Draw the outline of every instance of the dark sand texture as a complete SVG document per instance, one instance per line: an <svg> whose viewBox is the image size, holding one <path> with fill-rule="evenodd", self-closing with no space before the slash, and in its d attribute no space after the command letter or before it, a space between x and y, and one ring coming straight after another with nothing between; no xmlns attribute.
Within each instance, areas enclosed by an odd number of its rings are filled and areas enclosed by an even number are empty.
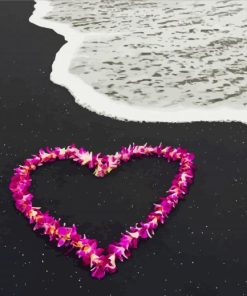
<svg viewBox="0 0 247 296"><path fill-rule="evenodd" d="M1 38L0 49L0 212L0 295L90 295L94 296L175 295L243 295L247 295L247 226L247 126L240 123L213 123L155 124L122 122L96 115L78 106L67 90L50 82L49 75L54 56L65 40L52 31L34 26L27 21L33 10L33 2L6 2L0 1ZM160 227L153 239L142 243L131 259L118 265L119 272L100 281L92 279L87 269L81 266L73 256L64 256L63 251L53 247L45 238L33 232L27 222L14 208L8 184L14 168L41 147L50 146L64 146L74 143L96 152L113 153L123 146L134 142L139 145L147 142L155 146L161 142L165 145L181 146L195 153L197 169L195 181L186 200L174 211L165 225ZM80 231L97 238L105 245L118 237L119 233L143 217L158 198L168 187L177 168L176 164L167 164L163 159L144 159L130 162L103 179L96 179L87 168L81 168L67 161L42 168L33 175L33 190L36 194L35 205L40 205L70 224L74 222L80 225Z"/></svg>

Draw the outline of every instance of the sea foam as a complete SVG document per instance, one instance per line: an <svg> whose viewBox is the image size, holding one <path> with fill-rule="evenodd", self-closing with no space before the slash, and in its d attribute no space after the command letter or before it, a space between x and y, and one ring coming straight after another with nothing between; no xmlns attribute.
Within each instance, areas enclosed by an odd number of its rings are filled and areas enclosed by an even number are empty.
<svg viewBox="0 0 247 296"><path fill-rule="evenodd" d="M137 105L126 102L120 100L116 100L98 91L94 88L78 75L71 71L71 62L78 51L83 45L88 38L94 38L98 36L104 36L105 32L82 32L76 29L70 24L56 21L45 18L53 9L50 1L36 0L35 9L30 19L31 22L39 26L52 29L57 33L64 36L66 42L57 53L52 66L52 71L50 75L51 81L59 85L66 87L73 96L78 104L101 115L112 117L121 120L137 121L156 122L180 122L203 121L236 121L247 122L247 107L234 107L230 105L219 104L204 106L198 106L175 104L162 108L156 105Z"/></svg>

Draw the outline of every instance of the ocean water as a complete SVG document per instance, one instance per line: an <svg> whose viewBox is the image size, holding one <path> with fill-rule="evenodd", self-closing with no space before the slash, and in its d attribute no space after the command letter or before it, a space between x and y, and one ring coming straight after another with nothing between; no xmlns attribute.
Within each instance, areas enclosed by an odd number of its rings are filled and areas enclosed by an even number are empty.
<svg viewBox="0 0 247 296"><path fill-rule="evenodd" d="M209 0L183 0L177 1L163 0L51 0L52 9L44 19L70 24L82 33L83 41L80 47L71 58L69 71L78 76L100 93L105 94L113 100L137 106L165 108L172 106L192 107L197 106L204 107L209 106L213 107L228 106L235 108L247 108L247 0L227 0L223 1Z"/></svg>

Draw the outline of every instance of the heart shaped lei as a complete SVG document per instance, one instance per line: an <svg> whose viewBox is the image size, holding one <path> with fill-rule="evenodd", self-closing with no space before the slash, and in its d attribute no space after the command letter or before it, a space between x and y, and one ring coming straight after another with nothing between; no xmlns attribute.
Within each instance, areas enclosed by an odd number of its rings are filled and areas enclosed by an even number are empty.
<svg viewBox="0 0 247 296"><path fill-rule="evenodd" d="M93 277L100 279L104 277L106 273L112 273L116 271L116 260L122 261L130 256L130 249L136 248L140 238L144 239L151 238L159 224L164 222L168 215L188 191L188 186L192 183L194 167L193 163L194 155L181 148L164 147L161 145L154 147L146 144L140 146L133 144L128 147L124 147L118 152L113 155L101 155L101 153L95 155L91 152L86 151L84 148L78 148L74 145L71 145L66 148L44 149L40 149L38 154L33 156L25 160L24 164L15 169L14 175L11 179L9 187L12 192L16 208L26 216L31 224L35 224L33 230L42 229L44 234L49 236L51 241L56 241L58 247L64 246L74 249L84 265L89 266ZM96 239L90 239L83 235L78 234L75 224L69 227L61 223L60 219L53 218L48 212L42 213L39 207L33 207L32 202L33 196L28 190L31 185L30 173L42 165L56 160L71 159L81 165L86 165L90 168L94 168L94 174L98 177L102 177L133 157L153 156L152 155L165 158L169 161L179 161L179 169L172 182L166 196L160 197L160 203L155 203L153 209L147 216L145 221L136 223L133 227L121 234L120 240L111 244L105 249L98 247Z"/></svg>

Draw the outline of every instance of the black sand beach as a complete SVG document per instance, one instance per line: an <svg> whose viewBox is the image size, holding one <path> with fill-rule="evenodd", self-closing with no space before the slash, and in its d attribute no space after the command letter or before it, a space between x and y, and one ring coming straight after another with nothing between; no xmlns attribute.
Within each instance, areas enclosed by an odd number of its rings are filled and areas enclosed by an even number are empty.
<svg viewBox="0 0 247 296"><path fill-rule="evenodd" d="M50 82L49 76L55 55L65 40L52 31L35 26L27 21L33 10L33 2L6 2L0 1L1 38L0 49L0 192L0 295L73 295L77 294L97 296L168 295L247 295L247 226L247 125L239 123L210 123L202 122L178 124L122 122L97 115L78 106L67 90ZM153 239L141 243L139 248L128 261L119 264L117 273L100 281L92 279L89 272L72 256L64 256L63 251L53 247L45 238L34 232L25 219L15 210L8 184L14 168L26 158L37 152L40 147L66 146L73 143L95 152L112 153L133 142L140 144L147 142L155 146L161 142L165 145L180 146L195 153L197 170L195 180L185 201L174 211L165 225L160 227ZM118 237L119 233L142 218L161 194L167 190L177 167L160 159L146 159L130 162L103 179L96 179L87 168L81 168L66 161L42 168L33 175L33 190L37 197L34 202L70 224L77 223L81 232L97 238L105 245Z"/></svg>

